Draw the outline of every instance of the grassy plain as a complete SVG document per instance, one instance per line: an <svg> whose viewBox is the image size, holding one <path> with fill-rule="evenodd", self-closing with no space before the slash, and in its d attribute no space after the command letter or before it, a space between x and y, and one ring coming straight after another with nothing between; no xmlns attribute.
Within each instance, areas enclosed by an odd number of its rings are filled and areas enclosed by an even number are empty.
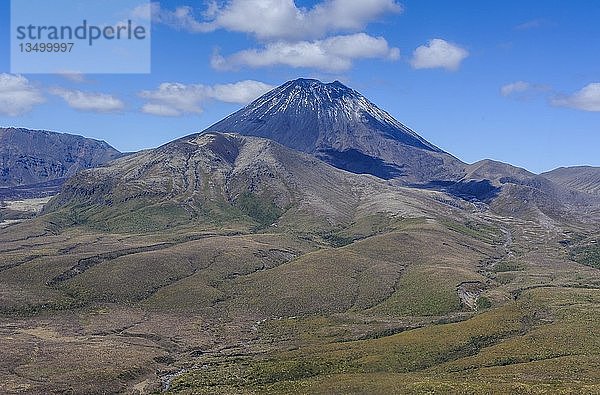
<svg viewBox="0 0 600 395"><path fill-rule="evenodd" d="M236 210L239 221L230 220L208 227L204 221L177 224L161 211L161 221L168 231L129 231L59 223L53 213L10 227L0 233L0 346L2 350L0 392L154 393L166 390L172 393L587 393L599 393L600 343L595 333L600 332L600 271L594 264L594 233L581 228L544 228L533 222L499 217L487 212L437 214L439 221L428 216L398 217L383 213L361 216L330 228L311 227L307 217L295 225L270 226L276 210L247 197Z"/></svg>

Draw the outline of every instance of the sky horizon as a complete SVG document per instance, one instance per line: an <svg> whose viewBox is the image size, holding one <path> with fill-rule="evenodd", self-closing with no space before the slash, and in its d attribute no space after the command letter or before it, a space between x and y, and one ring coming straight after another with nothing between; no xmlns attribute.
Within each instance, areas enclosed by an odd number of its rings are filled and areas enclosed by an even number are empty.
<svg viewBox="0 0 600 395"><path fill-rule="evenodd" d="M9 56L0 56L0 127L20 127L70 133L103 140L125 153L153 147L192 133L199 132L277 86L295 78L315 78L327 83L337 80L354 89L432 143L469 164L486 158L501 161L538 173L565 166L600 166L600 69L600 25L600 8L592 1L580 1L575 5L555 0L524 5L520 2L487 3L471 0L455 3L428 0L412 1L378 0L238 0L214 1L166 0L127 8L126 18L152 21L152 57L150 74L11 74ZM0 53L10 54L10 2L0 3Z"/></svg>

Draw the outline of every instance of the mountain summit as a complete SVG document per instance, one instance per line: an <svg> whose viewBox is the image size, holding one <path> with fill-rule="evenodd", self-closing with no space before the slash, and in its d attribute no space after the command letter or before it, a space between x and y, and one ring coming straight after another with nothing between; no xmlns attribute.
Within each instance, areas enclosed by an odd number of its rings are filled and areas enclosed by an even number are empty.
<svg viewBox="0 0 600 395"><path fill-rule="evenodd" d="M337 167L357 173L368 173L383 178L399 178L410 182L460 178L462 163L424 139L356 91L339 82L325 83L312 79L297 79L288 82L262 96L247 106L210 127L206 131L230 132L267 138L294 149L312 154Z"/></svg>

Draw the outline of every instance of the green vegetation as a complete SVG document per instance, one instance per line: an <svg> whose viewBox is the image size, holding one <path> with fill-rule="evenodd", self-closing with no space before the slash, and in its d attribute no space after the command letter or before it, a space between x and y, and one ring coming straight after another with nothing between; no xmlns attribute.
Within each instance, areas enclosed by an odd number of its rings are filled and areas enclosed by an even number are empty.
<svg viewBox="0 0 600 395"><path fill-rule="evenodd" d="M487 297L483 296L479 296L477 299L476 304L478 310L487 309L491 307L492 307L492 303Z"/></svg>
<svg viewBox="0 0 600 395"><path fill-rule="evenodd" d="M502 234L498 229L493 226L473 221L467 221L463 223L446 219L439 221L449 229L462 234L491 244L498 243L502 240Z"/></svg>
<svg viewBox="0 0 600 395"><path fill-rule="evenodd" d="M349 224L340 228L323 233L322 237L327 243L333 247L342 247L350 244L355 241L364 239L373 236L396 230L408 229L413 226L417 226L424 223L424 219L393 219L383 213L378 213L361 217Z"/></svg>
<svg viewBox="0 0 600 395"><path fill-rule="evenodd" d="M135 233L140 232L152 232L167 229L190 221L191 217L189 212L182 206L172 203L163 203L155 204L150 201L134 200L109 206L97 205L71 205L63 208L59 211L48 215L52 222L62 229L74 226L81 226L94 231Z"/></svg>
<svg viewBox="0 0 600 395"><path fill-rule="evenodd" d="M243 192L236 201L235 204L242 212L250 217L257 222L263 227L268 226L275 222L281 215L283 211L274 204L271 199L262 198L250 192Z"/></svg>
<svg viewBox="0 0 600 395"><path fill-rule="evenodd" d="M600 269L600 244L599 246L595 240L592 245L581 246L574 248L573 252L574 258L578 263Z"/></svg>
<svg viewBox="0 0 600 395"><path fill-rule="evenodd" d="M497 273L509 272L514 271L521 271L525 270L525 267L523 263L518 261L510 260L502 260L494 265L492 270Z"/></svg>
<svg viewBox="0 0 600 395"><path fill-rule="evenodd" d="M471 279L472 275L460 272L450 268L440 268L418 265L407 270L400 279L396 286L396 291L386 301L370 310L372 314L381 313L397 316L439 316L462 310L461 304L456 291L456 285L464 281Z"/></svg>
<svg viewBox="0 0 600 395"><path fill-rule="evenodd" d="M350 244L354 242L356 238L341 235L339 232L328 232L322 236L325 241L332 247L342 247Z"/></svg>
<svg viewBox="0 0 600 395"><path fill-rule="evenodd" d="M423 391L483 393L494 392L552 393L566 390L581 393L592 393L600 388L596 379L600 366L600 343L595 335L600 328L600 294L594 290L541 288L526 293L518 300L496 309L492 309L463 322L431 326L378 339L329 344L272 354L263 359L238 358L209 362L201 369L194 370L175 379L172 388L173 392L213 393L230 391L237 387L236 392L285 393L290 392L319 393L419 393Z"/></svg>
<svg viewBox="0 0 600 395"><path fill-rule="evenodd" d="M280 217L283 211L266 198L262 198L248 192L244 192L233 205L222 198L207 202L197 202L193 204L170 202L154 202L150 199L138 199L106 205L94 204L71 204L47 216L60 229L65 229L72 226L80 226L90 230L106 232L134 233L148 233L161 231L194 222L206 229L238 225L243 225L249 228L259 226L255 230L264 228L270 225Z"/></svg>

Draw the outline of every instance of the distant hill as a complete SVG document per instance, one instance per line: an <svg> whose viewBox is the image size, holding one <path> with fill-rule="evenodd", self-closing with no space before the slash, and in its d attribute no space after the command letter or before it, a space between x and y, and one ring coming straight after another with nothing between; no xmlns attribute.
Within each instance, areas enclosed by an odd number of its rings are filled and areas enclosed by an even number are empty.
<svg viewBox="0 0 600 395"><path fill-rule="evenodd" d="M544 177L554 182L555 183L570 189L596 195L600 195L600 167L582 166L576 167L563 167L541 174Z"/></svg>
<svg viewBox="0 0 600 395"><path fill-rule="evenodd" d="M119 157L121 153L105 142L68 134L37 130L31 130L20 128L0 128L0 187L12 187L44 183L73 176L77 171L97 166Z"/></svg>

